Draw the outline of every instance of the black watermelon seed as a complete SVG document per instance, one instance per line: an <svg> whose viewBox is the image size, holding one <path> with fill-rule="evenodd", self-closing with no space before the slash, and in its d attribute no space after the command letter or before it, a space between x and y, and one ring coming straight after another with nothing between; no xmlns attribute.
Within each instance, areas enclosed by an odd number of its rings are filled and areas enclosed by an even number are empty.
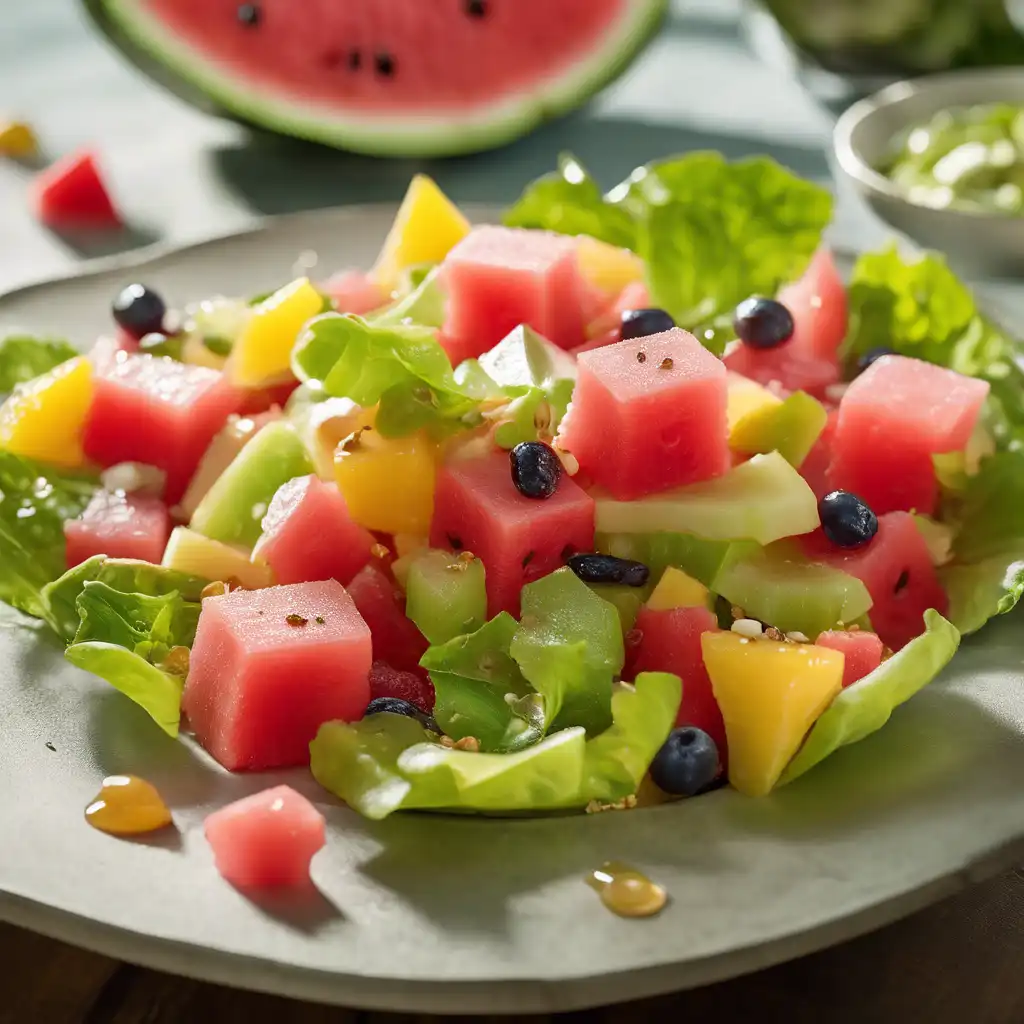
<svg viewBox="0 0 1024 1024"><path fill-rule="evenodd" d="M529 551L522 560L522 568L526 569L534 557L535 553L534 551Z"/></svg>
<svg viewBox="0 0 1024 1024"><path fill-rule="evenodd" d="M393 75L395 71L395 63L393 57L389 54L385 52L380 52L375 55L374 61L376 70L381 76L389 77Z"/></svg>
<svg viewBox="0 0 1024 1024"><path fill-rule="evenodd" d="M247 27L254 27L258 26L261 20L262 16L261 10L257 4L250 3L240 4L237 10L237 18L240 23Z"/></svg>
<svg viewBox="0 0 1024 1024"><path fill-rule="evenodd" d="M909 571L905 570L900 574L894 588L894 593L898 593L906 587L909 583L910 576Z"/></svg>
<svg viewBox="0 0 1024 1024"><path fill-rule="evenodd" d="M487 14L487 5L486 0L466 0L465 9L468 16L475 18L484 18Z"/></svg>
<svg viewBox="0 0 1024 1024"><path fill-rule="evenodd" d="M533 499L548 499L556 492L562 470L560 460L551 447L539 441L518 443L509 453L512 480L516 488L523 496Z"/></svg>
<svg viewBox="0 0 1024 1024"><path fill-rule="evenodd" d="M446 536L450 546L453 550L458 551L462 550L463 546L463 542L461 538L455 535L449 533Z"/></svg>
<svg viewBox="0 0 1024 1024"><path fill-rule="evenodd" d="M574 555L567 559L568 566L583 581L589 583L612 583L635 587L642 587L646 585L650 572L648 566L640 562L608 555L590 553Z"/></svg>
<svg viewBox="0 0 1024 1024"><path fill-rule="evenodd" d="M347 63L348 68L353 71L361 69L362 64L362 54L358 49L354 49L348 53Z"/></svg>

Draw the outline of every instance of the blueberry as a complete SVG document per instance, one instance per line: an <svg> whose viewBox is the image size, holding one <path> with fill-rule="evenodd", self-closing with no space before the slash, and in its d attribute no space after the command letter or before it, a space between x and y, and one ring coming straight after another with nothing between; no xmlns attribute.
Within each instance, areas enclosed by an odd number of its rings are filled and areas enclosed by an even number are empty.
<svg viewBox="0 0 1024 1024"><path fill-rule="evenodd" d="M691 726L684 726L673 730L655 757L649 769L652 780L664 792L676 795L694 796L711 787L722 772L718 748L714 740L704 730Z"/></svg>
<svg viewBox="0 0 1024 1024"><path fill-rule="evenodd" d="M167 311L163 299L154 291L142 284L134 283L124 288L115 299L112 306L113 317L119 326L137 340L150 333L163 333L164 319Z"/></svg>
<svg viewBox="0 0 1024 1024"><path fill-rule="evenodd" d="M824 534L831 542L843 548L857 548L867 543L877 534L878 522L875 514L862 499L852 493L840 490L836 490L825 495L818 501L818 511Z"/></svg>
<svg viewBox="0 0 1024 1024"><path fill-rule="evenodd" d="M532 499L549 499L556 491L562 470L561 463L553 449L542 442L534 441L520 443L511 450L509 456L513 483L521 494Z"/></svg>
<svg viewBox="0 0 1024 1024"><path fill-rule="evenodd" d="M736 308L733 319L733 324L736 334L743 343L757 349L770 349L784 343L792 337L795 327L791 313L784 305L773 299L755 296L741 302Z"/></svg>
<svg viewBox="0 0 1024 1024"><path fill-rule="evenodd" d="M638 561L601 554L576 554L567 558L567 565L583 581L589 583L612 583L635 587L642 587L646 585L650 571L647 565Z"/></svg>
<svg viewBox="0 0 1024 1024"><path fill-rule="evenodd" d="M670 330L676 326L674 319L664 310L659 308L625 309L621 315L621 336L622 340L634 339L664 332Z"/></svg>
<svg viewBox="0 0 1024 1024"><path fill-rule="evenodd" d="M381 713L390 713L412 718L418 721L428 731L441 732L432 716L427 714L410 702L397 697L378 697L370 701L364 713L366 717Z"/></svg>
<svg viewBox="0 0 1024 1024"><path fill-rule="evenodd" d="M897 354L891 349L884 346L879 346L870 349L861 355L857 361L857 372L861 373L868 369L872 364L883 356Z"/></svg>

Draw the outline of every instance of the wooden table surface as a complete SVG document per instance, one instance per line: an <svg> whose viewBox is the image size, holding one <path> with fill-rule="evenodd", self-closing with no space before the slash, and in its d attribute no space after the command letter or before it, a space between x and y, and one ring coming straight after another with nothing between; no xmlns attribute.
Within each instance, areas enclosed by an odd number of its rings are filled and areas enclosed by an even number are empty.
<svg viewBox="0 0 1024 1024"><path fill-rule="evenodd" d="M801 1024L1018 1024L1024 1021L1024 873L1024 868L982 885L887 928L844 945L740 979L676 995L569 1015L564 1018L587 1022L638 1021L652 1019L734 1024L755 1020ZM412 1019L409 1015L367 1013L303 1003L229 989L131 966L5 925L0 925L0 1024L164 1024L211 1021L223 1024L248 1024L259 1011L278 1024L320 1024L326 1022L393 1024Z"/></svg>

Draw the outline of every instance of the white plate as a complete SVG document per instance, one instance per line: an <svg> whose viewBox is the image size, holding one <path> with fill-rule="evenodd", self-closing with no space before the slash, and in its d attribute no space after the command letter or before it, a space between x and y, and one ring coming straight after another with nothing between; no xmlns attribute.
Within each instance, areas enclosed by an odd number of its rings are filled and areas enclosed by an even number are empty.
<svg viewBox="0 0 1024 1024"><path fill-rule="evenodd" d="M10 613L0 623L0 918L130 961L206 979L309 999L399 1011L495 1013L568 1010L701 984L762 967L862 933L1024 859L1024 647L1017 619L1003 619L966 644L942 679L895 713L888 727L771 797L754 801L725 790L685 803L632 812L531 820L494 820L404 814L374 825L337 804L302 772L231 777L193 747L167 739L128 699L64 662L58 647L41 629ZM176 302L217 292L251 294L286 281L300 251L315 250L323 270L372 261L394 209L362 208L287 217L248 233L22 290L0 300L0 325L67 334L83 346L108 325L108 302L122 284L143 278ZM315 800L329 819L329 844L314 860L316 898L250 901L221 881L202 836L202 819L211 809L285 778ZM106 774L129 771L154 781L173 808L179 833L147 842L116 841L85 826L81 813ZM589 870L612 858L633 862L668 888L672 902L655 920L629 921L611 917L582 879Z"/></svg>

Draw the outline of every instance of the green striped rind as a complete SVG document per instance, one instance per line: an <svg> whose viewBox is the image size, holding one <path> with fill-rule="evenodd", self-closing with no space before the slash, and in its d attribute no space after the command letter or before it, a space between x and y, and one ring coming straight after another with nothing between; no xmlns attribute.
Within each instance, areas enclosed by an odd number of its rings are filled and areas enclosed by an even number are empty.
<svg viewBox="0 0 1024 1024"><path fill-rule="evenodd" d="M458 155L496 147L521 137L549 119L573 110L622 73L639 53L661 23L668 0L629 0L616 29L607 32L598 47L555 80L545 82L536 89L488 107L449 117L355 116L259 92L249 81L233 78L170 32L135 0L83 0L86 9L107 37L141 70L191 104L267 129L356 152L382 156L427 157Z"/></svg>

